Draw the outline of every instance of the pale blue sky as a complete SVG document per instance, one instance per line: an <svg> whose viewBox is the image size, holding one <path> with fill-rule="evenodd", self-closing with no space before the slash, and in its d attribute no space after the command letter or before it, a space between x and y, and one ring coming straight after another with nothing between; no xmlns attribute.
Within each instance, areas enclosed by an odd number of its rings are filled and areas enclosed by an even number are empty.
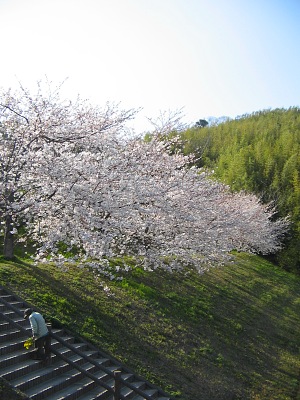
<svg viewBox="0 0 300 400"><path fill-rule="evenodd" d="M79 94L102 106L108 101L119 103L124 109L143 107L134 126L136 130L144 130L148 128L145 117L156 117L160 111L183 109L185 123L195 122L200 118L227 116L231 117L268 108L300 106L300 0L0 0L0 24L1 44L0 87L17 86L18 79L27 87L46 76L56 84L68 78L64 86L64 94L69 97Z"/></svg>

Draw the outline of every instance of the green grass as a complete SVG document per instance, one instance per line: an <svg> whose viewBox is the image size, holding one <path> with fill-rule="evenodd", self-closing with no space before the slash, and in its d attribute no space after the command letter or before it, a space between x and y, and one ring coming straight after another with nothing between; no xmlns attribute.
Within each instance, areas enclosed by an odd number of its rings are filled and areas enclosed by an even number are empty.
<svg viewBox="0 0 300 400"><path fill-rule="evenodd" d="M126 274L123 281L112 281L102 277L96 277L89 271L72 266L65 272L51 265L42 264L35 266L25 262L9 262L2 260L0 264L0 284L9 288L42 310L49 320L59 321L77 334L90 340L137 372L175 397L182 400L246 399L261 400L299 400L300 360L299 356L300 334L300 277L283 271L262 258L239 253L236 263L220 268L215 268L203 275L188 271L170 274L165 272L146 272L136 269Z"/></svg>

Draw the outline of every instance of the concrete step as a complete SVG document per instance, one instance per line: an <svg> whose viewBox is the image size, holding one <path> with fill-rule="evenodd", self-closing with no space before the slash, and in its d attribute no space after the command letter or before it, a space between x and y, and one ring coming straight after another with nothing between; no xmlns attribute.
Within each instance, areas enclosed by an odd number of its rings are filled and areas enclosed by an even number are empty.
<svg viewBox="0 0 300 400"><path fill-rule="evenodd" d="M130 388L126 387L123 387L121 390L121 394L127 398L130 399L135 395L134 391ZM132 385L141 390L145 389L146 385L145 382L141 381L135 381L130 383L132 384Z"/></svg>
<svg viewBox="0 0 300 400"><path fill-rule="evenodd" d="M114 397L108 391L104 389L98 388L99 389L92 390L77 397L77 400L114 400ZM54 399L52 400L56 400L58 399Z"/></svg>
<svg viewBox="0 0 300 400"><path fill-rule="evenodd" d="M3 378L11 382L15 379L23 377L31 372L33 372L37 375L36 371L41 371L41 363L36 360L27 359L16 366L15 365L6 367L6 368L1 370ZM51 363L52 368L59 374L60 369L67 365L69 369L71 365L60 359L55 362L53 360ZM83 360L80 356L75 355L70 357L71 361L78 362L80 365L80 361ZM54 356L50 357L54 359Z"/></svg>
<svg viewBox="0 0 300 400"><path fill-rule="evenodd" d="M68 387L57 392L47 397L47 400L72 400L77 399L86 400L88 399L93 400L100 399L105 400L103 399L108 399L109 394L108 390L102 387L98 386L97 388L93 388L88 380L82 381L77 384L73 385L72 387Z"/></svg>
<svg viewBox="0 0 300 400"><path fill-rule="evenodd" d="M5 293L6 292L2 292L0 295L1 298L7 302L12 302L16 301L16 299L14 295Z"/></svg>
<svg viewBox="0 0 300 400"><path fill-rule="evenodd" d="M47 400L60 400L64 399L69 400L75 399L86 400L107 399L110 393L104 388L88 378L84 378L76 385L74 385L73 391L68 387L60 390L47 397ZM91 366L89 370L90 372L95 369L94 375L99 379L104 382L108 383L112 387L114 381L111 377L107 375L102 371L96 371L95 367ZM132 374L124 374L123 379L130 379L132 376ZM107 359L96 359L97 362L101 364L101 362L107 362ZM94 389L91 388L94 386Z"/></svg>
<svg viewBox="0 0 300 400"><path fill-rule="evenodd" d="M28 337L20 335L20 337L13 339L10 343L7 339L9 336L6 337L6 341L0 344L0 368L4 368L6 366L10 365L17 364L22 361L26 360L30 358L31 351L24 348L24 342ZM53 340L52 343L52 347L63 353L65 352L67 354L71 352L71 350L64 346L60 342ZM87 345L84 343L76 343L74 347L85 351ZM74 338L70 336L65 337L65 343L72 343L74 340Z"/></svg>
<svg viewBox="0 0 300 400"><path fill-rule="evenodd" d="M14 340L15 338L24 337L25 337L24 333L20 332L21 331L16 328L10 328L10 329L0 332L0 344L9 340ZM27 327L26 329L28 333L28 337L31 336L31 331L30 327Z"/></svg>
<svg viewBox="0 0 300 400"><path fill-rule="evenodd" d="M8 340L9 335L6 336L6 341L1 343L0 344L0 368L6 365L12 365L18 363L18 359L20 361L30 359L31 350L26 350L24 347L24 342L29 338L20 334L20 338L14 338L11 342ZM60 342L53 340L51 344L54 348L63 353L65 352L66 354L70 352L68 348L63 346ZM86 350L86 343L75 343L74 347L82 350ZM71 335L63 337L65 343L73 343L74 339Z"/></svg>
<svg viewBox="0 0 300 400"><path fill-rule="evenodd" d="M11 381L12 385L17 388L24 392L29 389L53 378L56 378L58 375L61 376L65 374L69 376L69 374L75 374L79 370L74 370L67 362L63 365L55 365L55 367L51 365L48 367L41 368L37 376L36 371L32 372L21 377L19 377ZM87 362L83 359L78 359L76 363L77 365L81 365L86 371L92 372L96 370L96 367L92 364ZM78 376L83 374L79 372ZM103 373L103 377L107 374Z"/></svg>
<svg viewBox="0 0 300 400"><path fill-rule="evenodd" d="M15 310L8 308L10 307L5 306L5 310L1 311L3 314L11 317L16 317L21 318L21 317L18 313L17 314Z"/></svg>
<svg viewBox="0 0 300 400"><path fill-rule="evenodd" d="M0 333L3 332L12 328L12 325L8 322L5 320L0 318ZM18 323L25 329L27 329L27 325L28 326L25 320L21 319L22 320L18 320Z"/></svg>
<svg viewBox="0 0 300 400"><path fill-rule="evenodd" d="M23 337L21 336L17 338L12 338L11 340L7 340L10 339L10 338L7 334L7 339L5 342L0 343L0 356L5 354L12 353L19 350L24 349L24 342L29 338L24 336Z"/></svg>
<svg viewBox="0 0 300 400"><path fill-rule="evenodd" d="M57 398L62 398L66 400L72 400L78 397L79 394L82 394L94 388L99 385L95 381L90 378L85 376L79 371L75 369L71 369L68 373L62 374L51 379L46 382L39 385L34 386L34 387L24 391L31 399L36 400L41 400L45 399L49 400L49 397L57 396ZM92 374L96 377L100 379L107 376L103 371L96 371ZM107 383L112 385L114 384L114 380L110 379ZM61 397L63 392L64 397Z"/></svg>
<svg viewBox="0 0 300 400"><path fill-rule="evenodd" d="M46 367L39 368L39 374L36 373L36 369L32 370L32 369L25 374L19 375L14 379L10 380L11 384L19 389L24 392L28 389L38 384L62 374L69 374L73 367L69 364L60 360L55 363L52 361L50 366ZM99 368L93 364L88 362L83 358L75 354L69 357L69 359L89 372L92 373ZM106 381L109 377L104 371L101 376L102 381ZM100 365L108 361L105 359L95 359Z"/></svg>
<svg viewBox="0 0 300 400"><path fill-rule="evenodd" d="M15 307L21 310L22 310L23 306L24 308L23 302L19 301L12 299L14 300L9 301L10 304ZM9 308L4 304L0 304L0 312L6 311Z"/></svg>
<svg viewBox="0 0 300 400"><path fill-rule="evenodd" d="M146 389L148 390L144 390L144 393L148 395L149 396L156 396L158 392L156 389ZM140 395L137 395L133 397L132 400L144 400L144 397ZM157 399L157 397L152 397L155 398Z"/></svg>
<svg viewBox="0 0 300 400"><path fill-rule="evenodd" d="M26 349L22 349L9 354L0 355L0 371L4 368L5 368L12 365L17 365L24 361L25 361L29 359L29 355L27 350Z"/></svg>
<svg viewBox="0 0 300 400"><path fill-rule="evenodd" d="M3 319L1 320L0 321L0 332L2 332L11 328L10 323Z"/></svg>

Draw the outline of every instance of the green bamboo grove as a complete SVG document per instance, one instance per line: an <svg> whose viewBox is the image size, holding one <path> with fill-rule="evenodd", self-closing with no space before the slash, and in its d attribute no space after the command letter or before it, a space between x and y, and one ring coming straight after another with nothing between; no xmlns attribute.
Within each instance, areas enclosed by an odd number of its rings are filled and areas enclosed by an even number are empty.
<svg viewBox="0 0 300 400"><path fill-rule="evenodd" d="M289 270L300 271L300 109L296 107L286 109L280 109L260 111L218 124L203 127L195 126L180 133L183 140L182 150L185 154L196 153L198 166L214 169L216 178L220 179L231 186L232 190L242 190L253 192L261 197L264 202L275 202L280 216L290 216L292 223L292 228L290 236L286 238L286 247L276 258L280 265Z"/></svg>

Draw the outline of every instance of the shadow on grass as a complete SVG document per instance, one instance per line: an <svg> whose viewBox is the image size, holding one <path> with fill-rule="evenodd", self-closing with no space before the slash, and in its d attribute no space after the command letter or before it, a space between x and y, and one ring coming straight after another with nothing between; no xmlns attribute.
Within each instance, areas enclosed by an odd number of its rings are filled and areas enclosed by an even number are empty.
<svg viewBox="0 0 300 400"><path fill-rule="evenodd" d="M289 369L280 367L291 357L295 366L299 350L299 329L293 329L299 322L299 305L293 303L299 292L299 279L290 276L263 263L259 266L245 265L248 269L232 266L220 271L216 270L198 279L193 276L182 281L183 276L172 276L172 285L168 284L168 279L158 279L140 276L139 281L143 286L149 285L156 288L155 296L149 290L149 295L161 308L161 319L175 323L182 328L177 332L172 349L168 349L170 356L173 350L173 366L188 372L194 382L199 381L199 375L205 380L207 378L206 386L217 393L221 387L220 399L231 398L249 398L251 390L255 391L261 388L262 398L274 399L272 392L288 391L287 377L292 381L298 381L299 368ZM238 397L230 397L234 391ZM190 393L187 385L185 393Z"/></svg>
<svg viewBox="0 0 300 400"><path fill-rule="evenodd" d="M17 286L19 293L16 293L33 304L37 304L38 308L42 309L47 319L53 321L53 326L59 328L63 326L67 328L81 336L85 337L97 345L104 345L103 351L112 354L112 350L120 348L124 345L124 341L130 341L130 334L123 322L122 313L118 309L122 308L122 304L117 304L114 298L108 299L102 288L99 285L98 294L94 288L84 287L84 276L83 283L74 288L74 282L68 281L68 272L62 272L58 267L47 265L37 267L27 262L18 259L13 262L4 260L3 264L10 266L20 268L19 273L12 273L5 277L6 283L10 289L14 291ZM79 276L85 273L76 266ZM108 312L109 304L113 310L113 312ZM104 299L103 303L100 299Z"/></svg>
<svg viewBox="0 0 300 400"><path fill-rule="evenodd" d="M169 392L166 382L170 382L172 392L180 389L180 400L203 399L250 399L251 393L259 394L258 399L275 399L277 392L289 398L287 393L291 393L287 382L297 382L299 369L294 371L282 357L290 357L293 366L299 343L297 304L293 304L300 287L299 282L264 264L256 265L246 259L241 265L212 270L209 274L201 276L195 274L185 275L178 273L170 275L163 272L131 274L122 282L107 282L115 296L107 297L101 287L95 283L94 277L75 267L69 275L50 265L35 266L22 261L15 265L16 270L10 272L10 265L0 274L13 289L18 288L23 297L28 297L42 309L64 323L66 327L89 339L107 353L112 355Z"/></svg>

